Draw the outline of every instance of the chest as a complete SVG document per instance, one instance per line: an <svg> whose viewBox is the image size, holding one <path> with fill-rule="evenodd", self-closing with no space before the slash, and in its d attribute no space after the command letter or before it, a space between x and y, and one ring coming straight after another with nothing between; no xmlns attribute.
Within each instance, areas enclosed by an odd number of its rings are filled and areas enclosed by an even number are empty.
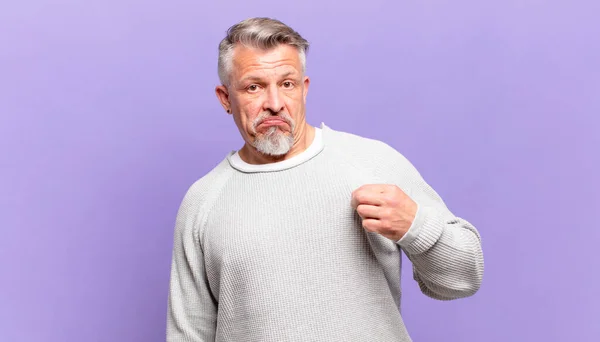
<svg viewBox="0 0 600 342"><path fill-rule="evenodd" d="M339 173L334 168L313 173L310 169L297 170L295 174L277 175L247 175L242 179L230 182L211 208L201 238L208 275L217 294L220 283L252 284L254 288L264 288L276 283L276 278L302 282L313 281L303 275L309 274L320 283L326 279L335 280L338 275L347 274L360 265L368 265L374 262L373 253L359 217L351 205L352 191L364 184L383 181L362 173Z"/></svg>
<svg viewBox="0 0 600 342"><path fill-rule="evenodd" d="M251 258L253 263L260 259L264 264L282 250L294 250L297 254L308 248L317 249L327 248L341 239L356 237L359 223L357 215L351 206L351 196L354 186L360 182L345 177L341 178L320 174L321 179L317 181L308 175L304 177L288 177L285 181L268 179L264 177L250 178L246 181L233 183L225 188L222 195L211 209L206 224L202 242L208 258L212 258L219 264L232 264L249 262L244 258Z"/></svg>

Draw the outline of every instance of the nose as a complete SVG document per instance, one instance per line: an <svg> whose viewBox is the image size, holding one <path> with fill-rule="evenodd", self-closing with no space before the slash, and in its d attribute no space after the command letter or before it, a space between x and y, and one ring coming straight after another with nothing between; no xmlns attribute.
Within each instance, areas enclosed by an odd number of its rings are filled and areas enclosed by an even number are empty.
<svg viewBox="0 0 600 342"><path fill-rule="evenodd" d="M278 113L284 109L284 102L281 94L278 87L270 87L266 93L266 98L264 104L264 110L270 110L274 115Z"/></svg>

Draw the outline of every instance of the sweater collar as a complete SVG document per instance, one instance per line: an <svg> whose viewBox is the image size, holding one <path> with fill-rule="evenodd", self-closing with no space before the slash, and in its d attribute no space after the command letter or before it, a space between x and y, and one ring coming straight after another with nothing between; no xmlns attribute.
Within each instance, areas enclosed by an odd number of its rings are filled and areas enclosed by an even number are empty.
<svg viewBox="0 0 600 342"><path fill-rule="evenodd" d="M311 159L320 153L324 147L323 131L327 130L329 128L323 123L321 123L321 127L315 127L315 136L309 147L302 152L288 159L278 162L263 164L251 164L247 163L241 159L237 151L232 151L228 154L227 159L232 167L242 172L250 173L263 172L271 172L280 171L295 167Z"/></svg>

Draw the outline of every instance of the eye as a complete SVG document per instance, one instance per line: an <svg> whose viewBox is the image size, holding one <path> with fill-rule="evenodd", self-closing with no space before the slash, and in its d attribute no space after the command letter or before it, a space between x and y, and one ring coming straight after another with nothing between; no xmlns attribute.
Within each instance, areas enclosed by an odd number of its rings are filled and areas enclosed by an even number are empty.
<svg viewBox="0 0 600 342"><path fill-rule="evenodd" d="M294 85L293 82L289 81L285 81L284 83L283 81L283 87L287 89L289 89L293 88Z"/></svg>
<svg viewBox="0 0 600 342"><path fill-rule="evenodd" d="M258 91L259 87L258 85L254 84L253 84L249 86L248 85L247 90L250 92L254 92Z"/></svg>

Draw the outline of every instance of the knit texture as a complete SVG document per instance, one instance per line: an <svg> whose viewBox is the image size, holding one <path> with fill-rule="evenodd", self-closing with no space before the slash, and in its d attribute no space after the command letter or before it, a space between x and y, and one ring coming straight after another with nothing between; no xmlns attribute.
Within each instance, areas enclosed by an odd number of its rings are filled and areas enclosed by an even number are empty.
<svg viewBox="0 0 600 342"><path fill-rule="evenodd" d="M167 320L167 342L227 341L303 341L412 341L401 316L401 252L405 253L412 262L414 278L425 295L440 300L449 300L473 295L479 288L483 274L483 258L479 234L473 225L451 213L440 197L425 181L405 157L385 143L332 129L322 124L308 151L285 162L255 167L246 165L232 152L211 171L192 185L183 199L176 221ZM396 184L418 203L417 215L408 233L398 242L363 229L360 218L351 205L351 193L363 184Z"/></svg>

